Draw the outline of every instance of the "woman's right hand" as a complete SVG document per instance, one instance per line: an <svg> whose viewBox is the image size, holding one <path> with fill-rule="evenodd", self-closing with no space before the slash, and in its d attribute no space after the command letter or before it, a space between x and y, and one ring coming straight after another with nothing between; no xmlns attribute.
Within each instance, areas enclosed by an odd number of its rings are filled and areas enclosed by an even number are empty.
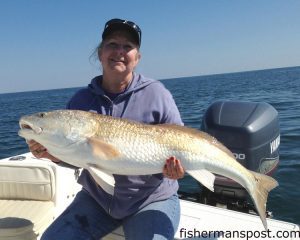
<svg viewBox="0 0 300 240"><path fill-rule="evenodd" d="M28 145L29 149L33 155L37 158L46 158L51 160L52 161L57 163L61 161L50 154L48 152L46 148L39 143L33 140L26 140L26 141Z"/></svg>

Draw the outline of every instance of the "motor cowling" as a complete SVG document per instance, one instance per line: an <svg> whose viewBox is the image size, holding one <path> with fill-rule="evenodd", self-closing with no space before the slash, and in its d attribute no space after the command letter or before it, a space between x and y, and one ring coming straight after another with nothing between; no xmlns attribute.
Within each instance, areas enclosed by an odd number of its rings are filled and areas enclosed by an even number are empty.
<svg viewBox="0 0 300 240"><path fill-rule="evenodd" d="M268 175L272 175L279 163L279 149L280 141L279 118L278 113L274 107L267 103L263 102L220 101L217 101L208 107L203 117L202 121L201 130L213 136L227 147L234 155L237 161L250 170ZM215 191L214 195L224 198L237 199L246 199L248 195L245 189L240 185L232 180L222 176L217 175L215 182Z"/></svg>

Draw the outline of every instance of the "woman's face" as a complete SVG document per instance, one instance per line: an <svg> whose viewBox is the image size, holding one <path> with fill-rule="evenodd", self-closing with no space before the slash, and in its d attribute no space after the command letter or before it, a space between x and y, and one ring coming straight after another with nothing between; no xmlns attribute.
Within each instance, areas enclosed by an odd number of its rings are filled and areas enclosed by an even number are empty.
<svg viewBox="0 0 300 240"><path fill-rule="evenodd" d="M137 65L140 58L140 54L137 46L131 37L131 35L126 32L120 31L116 31L106 38L102 44L102 45L98 52L99 59L102 65L104 74L120 74L125 76L132 73L134 69Z"/></svg>

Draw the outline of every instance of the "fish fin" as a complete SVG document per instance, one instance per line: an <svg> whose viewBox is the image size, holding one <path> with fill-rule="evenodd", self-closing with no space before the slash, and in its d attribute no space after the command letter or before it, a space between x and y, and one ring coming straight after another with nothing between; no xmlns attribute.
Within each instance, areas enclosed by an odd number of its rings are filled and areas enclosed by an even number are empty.
<svg viewBox="0 0 300 240"><path fill-rule="evenodd" d="M121 155L119 151L112 145L105 142L100 139L95 137L92 137L88 139L88 142L92 148L93 154L98 157L102 160L108 160L112 159L117 158Z"/></svg>
<svg viewBox="0 0 300 240"><path fill-rule="evenodd" d="M268 230L266 218L266 204L268 196L268 193L274 188L278 186L278 182L274 179L273 178L266 175L251 171L250 171L254 176L255 180L255 184L256 186L254 189L254 193L250 194L258 212L262 222L266 230Z"/></svg>
<svg viewBox="0 0 300 240"><path fill-rule="evenodd" d="M186 172L198 181L203 185L213 192L214 192L214 185L215 175L207 170L203 169L199 170L190 170Z"/></svg>
<svg viewBox="0 0 300 240"><path fill-rule="evenodd" d="M107 173L105 172L97 166L96 165L88 164L88 167L86 168L92 176L96 183L102 187L102 189L111 195L113 195L114 194L115 180L112 174Z"/></svg>

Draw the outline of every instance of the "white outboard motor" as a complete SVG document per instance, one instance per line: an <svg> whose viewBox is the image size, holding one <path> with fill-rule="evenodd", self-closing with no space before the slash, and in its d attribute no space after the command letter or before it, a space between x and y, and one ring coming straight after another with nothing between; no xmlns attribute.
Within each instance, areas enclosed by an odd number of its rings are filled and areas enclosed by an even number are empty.
<svg viewBox="0 0 300 240"><path fill-rule="evenodd" d="M237 160L245 167L250 170L268 175L273 174L279 162L279 153L280 137L278 112L269 104L262 102L257 103L251 102L227 101L218 101L209 106L203 117L201 130L208 133L213 136L226 146L230 150L232 151ZM204 188L202 192L202 202L213 205L223 205L230 209L239 210L249 212L252 208L250 203L248 194L242 186L230 179L217 175L215 182L215 192L212 193Z"/></svg>

